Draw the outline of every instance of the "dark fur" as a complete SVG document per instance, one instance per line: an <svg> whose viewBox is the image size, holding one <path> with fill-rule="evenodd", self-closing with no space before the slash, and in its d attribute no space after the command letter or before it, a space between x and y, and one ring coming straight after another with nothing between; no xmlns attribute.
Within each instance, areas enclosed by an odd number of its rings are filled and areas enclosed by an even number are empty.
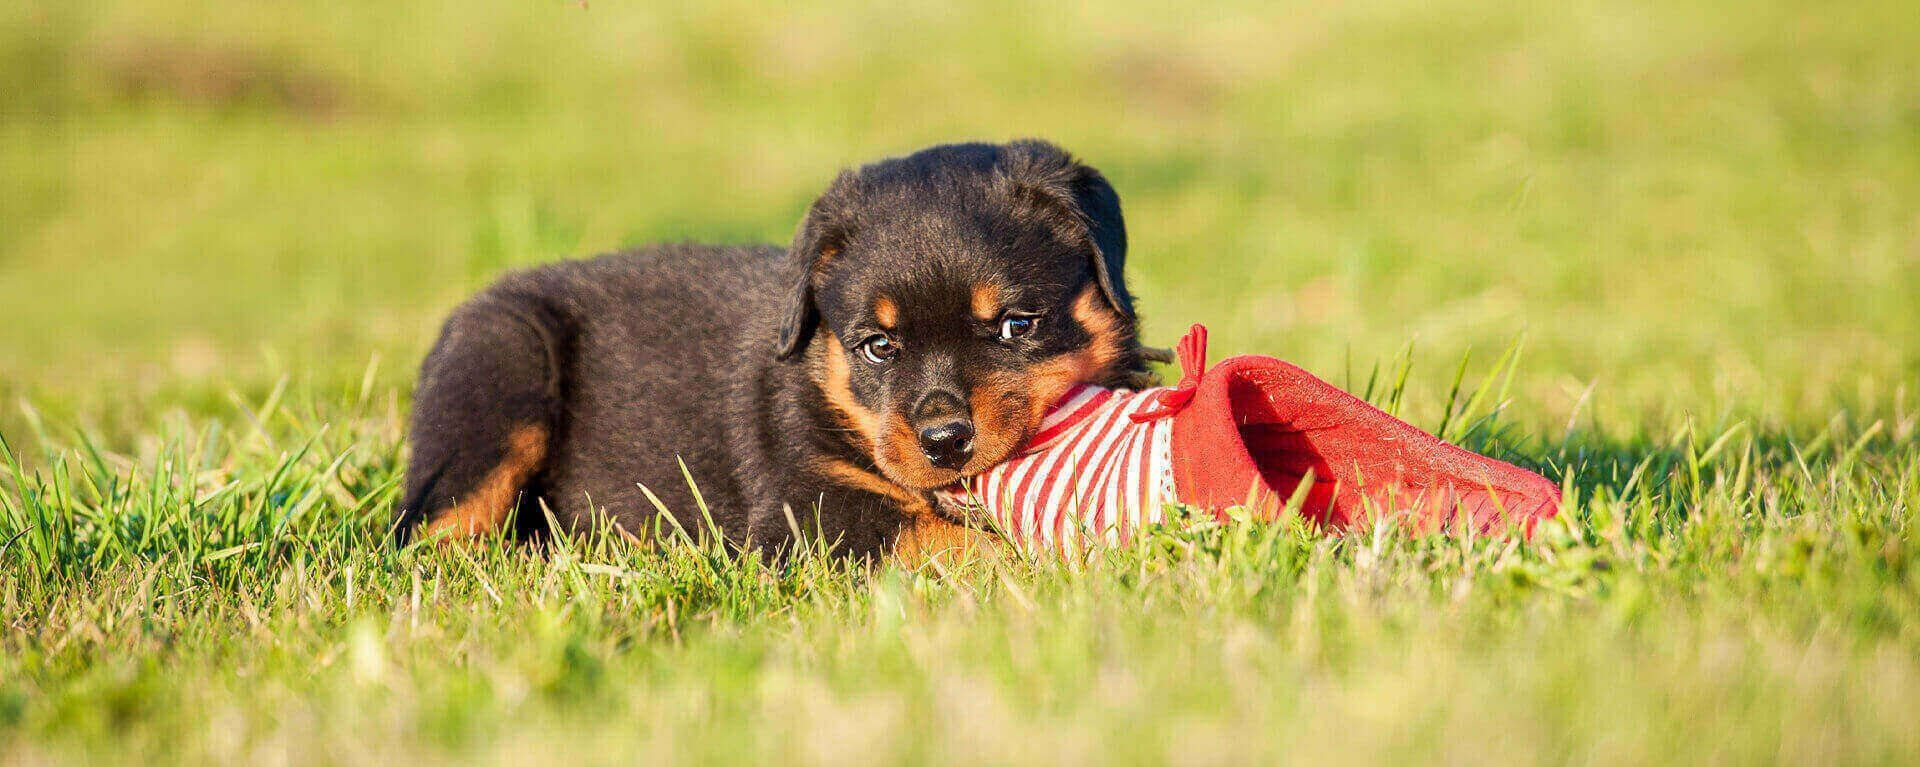
<svg viewBox="0 0 1920 767"><path fill-rule="evenodd" d="M510 457L510 435L531 426L547 437L533 472L517 489L523 532L543 499L564 527L584 527L596 508L636 535L650 529L656 512L637 484L653 490L688 531L704 525L677 461L684 461L729 544L784 548L792 539L789 517L839 543L837 551L863 557L885 552L924 509L925 490L956 478L884 435L924 427L925 418L1001 418L1004 434L980 434L981 453L964 471L987 468L989 441L1025 441L1017 427L1046 404L1027 401L1068 376L1117 386L1145 375L1122 271L1127 246L1118 197L1102 176L1048 143L944 145L843 173L811 207L789 248L664 246L547 266L509 275L454 311L423 365L411 428L413 451L395 531L402 537L469 497ZM1008 307L1042 315L1030 338L1001 340L998 322L974 318L970 294L988 284ZM882 366L869 363L857 350L876 331L874 305L883 296L895 305L899 356ZM856 410L870 411L885 428L870 432L842 405L850 394ZM844 393L827 391L836 352L844 362ZM847 479L861 472L883 479L891 488ZM1118 344L1111 355L1088 350Z"/></svg>

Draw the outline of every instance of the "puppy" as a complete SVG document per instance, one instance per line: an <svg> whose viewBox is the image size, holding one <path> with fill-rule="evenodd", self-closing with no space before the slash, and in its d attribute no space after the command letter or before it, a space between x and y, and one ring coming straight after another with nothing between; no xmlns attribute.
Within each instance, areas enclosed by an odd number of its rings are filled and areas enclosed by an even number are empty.
<svg viewBox="0 0 1920 767"><path fill-rule="evenodd" d="M730 547L784 551L800 538L821 535L839 554L868 558L891 552L913 558L969 542L970 530L940 516L928 493L1009 459L1034 433L1047 408L1076 383L1138 387L1148 374L1123 273L1127 244L1118 195L1102 175L1048 142L943 145L842 173L810 207L790 247L661 246L512 273L455 310L422 366L411 425L412 452L395 534L478 535L512 524L520 534L538 534L545 505L568 530L589 527L600 514L635 535L656 530L655 494L682 529L723 536Z"/></svg>

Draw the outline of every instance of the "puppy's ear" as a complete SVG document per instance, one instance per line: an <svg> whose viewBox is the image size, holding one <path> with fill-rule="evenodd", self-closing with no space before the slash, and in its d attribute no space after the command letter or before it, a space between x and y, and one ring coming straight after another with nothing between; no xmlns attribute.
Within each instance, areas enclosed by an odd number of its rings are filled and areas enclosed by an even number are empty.
<svg viewBox="0 0 1920 767"><path fill-rule="evenodd" d="M1081 173L1075 184L1075 198L1086 220L1090 238L1098 251L1094 265L1097 280L1105 297L1123 317L1134 317L1131 296L1123 279L1127 247L1127 240L1118 193L1098 170L1080 165Z"/></svg>
<svg viewBox="0 0 1920 767"><path fill-rule="evenodd" d="M1016 199L1065 236L1083 241L1093 250L1090 266L1104 298L1124 318L1134 317L1131 297L1124 280L1127 240L1119 195L1099 171L1080 163L1060 147L1040 140L1025 140L1007 144L1002 165L1002 181Z"/></svg>
<svg viewBox="0 0 1920 767"><path fill-rule="evenodd" d="M842 201L850 192L854 176L843 172L821 197L815 201L800 224L786 258L783 277L789 286L782 298L781 319L776 338L776 354L778 359L790 359L802 349L821 320L814 294L813 281L820 268L843 247L850 232L849 225L838 213L844 208Z"/></svg>

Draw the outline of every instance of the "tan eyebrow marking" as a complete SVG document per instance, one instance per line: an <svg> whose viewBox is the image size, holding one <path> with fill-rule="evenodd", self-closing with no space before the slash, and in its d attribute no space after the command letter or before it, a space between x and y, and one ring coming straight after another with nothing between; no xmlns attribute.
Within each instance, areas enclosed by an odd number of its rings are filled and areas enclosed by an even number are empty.
<svg viewBox="0 0 1920 767"><path fill-rule="evenodd" d="M894 329L898 320L898 307L894 301L886 297L882 297L876 300L873 310L878 324L889 330Z"/></svg>
<svg viewBox="0 0 1920 767"><path fill-rule="evenodd" d="M1002 309L1000 301L1000 292L998 287L990 283L977 283L972 287L971 298L971 309L974 316L983 321L991 321L999 317Z"/></svg>

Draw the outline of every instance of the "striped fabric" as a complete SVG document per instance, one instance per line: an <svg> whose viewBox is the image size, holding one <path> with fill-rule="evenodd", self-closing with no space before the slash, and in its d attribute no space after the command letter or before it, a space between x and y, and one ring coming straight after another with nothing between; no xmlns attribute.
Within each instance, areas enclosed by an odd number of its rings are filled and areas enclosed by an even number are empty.
<svg viewBox="0 0 1920 767"><path fill-rule="evenodd" d="M1074 552L1096 545L1120 545L1137 529L1160 521L1163 504L1174 500L1170 456L1171 418L1160 418L1142 423L1128 417L1151 407L1160 388L1138 391L1082 386L1073 391L1045 417L1036 435L1020 454L988 472L935 494L942 503L968 514L990 518L1008 538L1030 551Z"/></svg>

